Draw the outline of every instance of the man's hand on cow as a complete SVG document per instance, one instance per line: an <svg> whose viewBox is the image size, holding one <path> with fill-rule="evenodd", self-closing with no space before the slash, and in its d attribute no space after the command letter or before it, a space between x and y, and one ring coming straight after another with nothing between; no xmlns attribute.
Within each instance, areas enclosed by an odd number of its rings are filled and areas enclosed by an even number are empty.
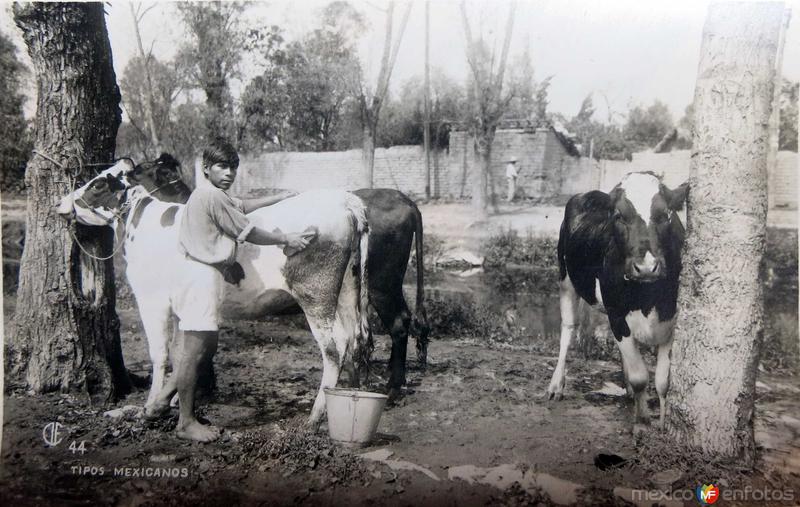
<svg viewBox="0 0 800 507"><path fill-rule="evenodd" d="M287 233L286 235L285 248L289 251L296 253L304 249L316 238L317 234L316 230L308 230L301 233Z"/></svg>
<svg viewBox="0 0 800 507"><path fill-rule="evenodd" d="M283 200L299 195L299 192L294 191L290 190L288 190L278 194L277 196L279 200Z"/></svg>

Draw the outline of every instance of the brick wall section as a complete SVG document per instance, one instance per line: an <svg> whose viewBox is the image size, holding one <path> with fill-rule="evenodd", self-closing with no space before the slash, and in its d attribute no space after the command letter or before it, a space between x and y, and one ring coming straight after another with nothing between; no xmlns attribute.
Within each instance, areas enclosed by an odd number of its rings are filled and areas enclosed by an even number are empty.
<svg viewBox="0 0 800 507"><path fill-rule="evenodd" d="M638 171L651 171L663 175L665 184L673 188L688 180L690 168L691 150L679 150L673 152L658 154L647 152L635 153L632 162L622 161L600 161L598 165L600 173L600 190L609 191L627 173ZM781 150L778 154L776 169L768 174L768 189L771 209L778 208L796 210L798 203L798 153Z"/></svg>
<svg viewBox="0 0 800 507"><path fill-rule="evenodd" d="M777 164L776 171L770 174L769 187L771 207L776 208L781 208L794 210L798 210L798 169L800 166L800 159L796 152L780 151L777 157Z"/></svg>
<svg viewBox="0 0 800 507"><path fill-rule="evenodd" d="M278 152L242 157L239 172L232 194L245 196L261 192L265 189L289 189L301 191L323 188L334 188L353 189L357 188L357 177L362 166L361 150L351 150L340 152ZM426 182L424 152L420 146L399 146L386 149L375 149L374 182L375 187L395 188L413 196L424 196ZM433 152L431 159L432 169L441 164L441 160L447 154Z"/></svg>
<svg viewBox="0 0 800 507"><path fill-rule="evenodd" d="M563 195L563 190L574 187L573 181L577 180L589 184L593 179L593 164L587 159L571 156L551 130L545 128L533 130L511 129L497 131L492 147L491 181L497 194L504 197L506 188L505 169L506 161L512 156L516 157L519 174L518 185L518 196L538 199L548 199ZM441 189L441 195L460 197L471 196L471 172L478 162L469 133L464 131L457 131L450 134L450 150L446 183Z"/></svg>
<svg viewBox="0 0 800 507"><path fill-rule="evenodd" d="M674 188L688 179L691 151L681 150L660 154L646 152L634 154L633 161L596 161L583 157L572 157L549 129L524 130L498 130L493 144L491 174L495 194L501 198L506 195L505 162L511 156L517 157L520 174L518 195L533 199L563 201L573 194L597 188L608 192L627 173L647 170L662 174L667 185ZM242 196L258 194L271 189L290 189L302 191L320 188L355 189L362 163L360 149L341 152L266 153L256 157L243 157L233 193ZM460 198L471 196L471 170L477 163L472 140L466 131L451 132L449 153L445 151L432 152L431 161L431 192L433 197ZM421 146L399 146L375 151L374 187L394 188L417 198L424 196L426 182L424 152ZM797 209L798 153L783 151L778 154L776 170L769 174L770 205L775 208Z"/></svg>

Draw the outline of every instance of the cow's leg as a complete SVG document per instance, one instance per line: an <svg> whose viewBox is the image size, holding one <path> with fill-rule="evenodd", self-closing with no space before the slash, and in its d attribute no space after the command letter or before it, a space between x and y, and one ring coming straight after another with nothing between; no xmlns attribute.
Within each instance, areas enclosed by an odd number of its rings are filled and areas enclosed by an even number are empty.
<svg viewBox="0 0 800 507"><path fill-rule="evenodd" d="M633 391L633 396L635 404L635 422L649 424L649 417L647 409L647 395L646 390L648 382L648 372L646 366L635 341L631 336L626 336L617 342L623 361L623 368L626 373L627 381Z"/></svg>
<svg viewBox="0 0 800 507"><path fill-rule="evenodd" d="M391 326L392 350L390 360L390 377L388 383L388 390L389 402L393 402L399 397L402 386L406 384L406 358L407 352L408 334L411 316L407 308L404 308L399 315L396 316Z"/></svg>
<svg viewBox="0 0 800 507"><path fill-rule="evenodd" d="M406 383L406 361L409 331L411 326L411 314L401 292L393 295L373 292L372 303L385 328L389 330L392 344L390 357L388 362L389 378L386 386L390 404L396 401L400 394L402 386Z"/></svg>
<svg viewBox="0 0 800 507"><path fill-rule="evenodd" d="M349 381L350 388L357 389L360 387L360 377L358 369L353 361L345 361L342 368L347 374Z"/></svg>
<svg viewBox="0 0 800 507"><path fill-rule="evenodd" d="M565 385L566 367L566 358L569 347L577 325L577 314L579 298L568 275L560 283L560 288L559 292L560 298L561 329L560 342L560 348L558 362L548 389L548 398L558 400L562 399Z"/></svg>
<svg viewBox="0 0 800 507"><path fill-rule="evenodd" d="M629 377L626 363L622 357L620 352L620 358L623 370L624 381L625 387L628 395L632 398L634 397L634 391L629 381Z"/></svg>
<svg viewBox="0 0 800 507"><path fill-rule="evenodd" d="M159 301L160 298L154 297L150 300L141 302L137 301L148 345L149 353L153 369L151 386L145 406L145 410L152 407L165 383L168 355L169 338L172 330L169 301Z"/></svg>
<svg viewBox="0 0 800 507"><path fill-rule="evenodd" d="M336 387L338 382L343 362L343 356L347 351L341 350L337 347L337 343L332 332L332 326L324 326L318 327L309 321L310 326L322 354L323 364L323 369L321 383L308 422L308 427L313 431L318 431L326 408L324 389L329 388Z"/></svg>
<svg viewBox="0 0 800 507"><path fill-rule="evenodd" d="M656 389L658 393L660 408L659 426L662 430L664 427L667 402L666 397L669 387L670 354L671 355L672 340L671 339L666 343L659 345L658 350L657 362L655 376Z"/></svg>
<svg viewBox="0 0 800 507"><path fill-rule="evenodd" d="M417 355L417 359L421 368L424 369L427 365L427 353L429 340L430 328L424 308L415 308L415 317L413 321L415 330L417 337L416 343Z"/></svg>

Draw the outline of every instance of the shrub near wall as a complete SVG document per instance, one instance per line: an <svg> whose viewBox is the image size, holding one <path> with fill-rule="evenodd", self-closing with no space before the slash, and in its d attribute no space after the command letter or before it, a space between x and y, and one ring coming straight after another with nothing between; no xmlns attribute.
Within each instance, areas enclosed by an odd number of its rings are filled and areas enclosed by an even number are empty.
<svg viewBox="0 0 800 507"><path fill-rule="evenodd" d="M530 229L525 236L520 236L516 229L508 228L489 238L484 242L483 250L485 254L485 264L490 267L527 267L549 269L558 269L557 254L557 240L554 238L534 235Z"/></svg>

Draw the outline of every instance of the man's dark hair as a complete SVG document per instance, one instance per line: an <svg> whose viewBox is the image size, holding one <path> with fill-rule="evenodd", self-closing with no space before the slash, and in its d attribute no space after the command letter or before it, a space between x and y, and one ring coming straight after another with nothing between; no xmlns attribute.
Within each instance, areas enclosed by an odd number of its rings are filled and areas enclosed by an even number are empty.
<svg viewBox="0 0 800 507"><path fill-rule="evenodd" d="M239 164L239 157L235 148L226 140L222 138L216 138L210 143L206 147L203 152L203 163L206 168L220 163L228 165L233 168L237 168Z"/></svg>

